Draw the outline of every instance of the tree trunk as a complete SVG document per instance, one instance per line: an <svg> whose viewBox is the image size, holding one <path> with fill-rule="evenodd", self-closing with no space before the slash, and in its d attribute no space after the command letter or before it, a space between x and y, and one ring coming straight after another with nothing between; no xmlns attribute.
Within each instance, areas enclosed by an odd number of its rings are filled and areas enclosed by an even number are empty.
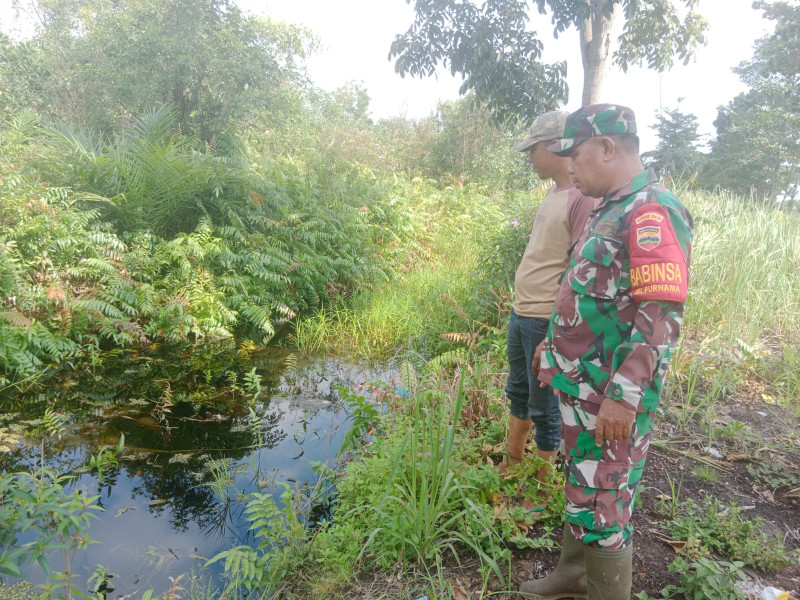
<svg viewBox="0 0 800 600"><path fill-rule="evenodd" d="M604 5L612 0L589 0L591 13L590 17L581 23L580 30L581 53L584 72L584 83L582 97L582 105L596 104L599 100L610 49L612 28L620 9L621 2L615 2L613 10L610 16L606 17L604 13Z"/></svg>

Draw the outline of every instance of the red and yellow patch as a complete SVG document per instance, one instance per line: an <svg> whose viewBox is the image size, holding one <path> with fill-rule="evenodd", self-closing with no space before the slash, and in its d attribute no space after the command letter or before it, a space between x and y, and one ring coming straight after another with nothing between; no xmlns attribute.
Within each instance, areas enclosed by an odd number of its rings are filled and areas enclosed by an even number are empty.
<svg viewBox="0 0 800 600"><path fill-rule="evenodd" d="M661 226L650 225L643 227L637 228L637 245L647 251L649 251L659 246L661 242Z"/></svg>
<svg viewBox="0 0 800 600"><path fill-rule="evenodd" d="M631 268L631 285L635 288L639 288L651 284L659 283L678 284L683 283L683 278L680 264L672 262L645 264Z"/></svg>
<svg viewBox="0 0 800 600"><path fill-rule="evenodd" d="M630 228L630 266L631 286L634 300L639 301L651 300L681 302L686 302L688 286L688 275L685 257L681 249L665 207L658 204L648 204L636 210L632 221L638 226Z"/></svg>

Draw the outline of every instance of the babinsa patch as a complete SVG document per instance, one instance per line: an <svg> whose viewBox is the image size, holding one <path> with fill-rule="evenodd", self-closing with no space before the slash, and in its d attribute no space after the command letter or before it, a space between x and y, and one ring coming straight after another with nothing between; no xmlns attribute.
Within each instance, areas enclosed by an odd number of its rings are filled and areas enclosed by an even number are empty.
<svg viewBox="0 0 800 600"><path fill-rule="evenodd" d="M632 294L635 301L655 300L662 301L685 302L687 297L688 272L686 259L679 245L665 207L655 203L640 206L634 214L633 223L637 226L630 229L630 270Z"/></svg>

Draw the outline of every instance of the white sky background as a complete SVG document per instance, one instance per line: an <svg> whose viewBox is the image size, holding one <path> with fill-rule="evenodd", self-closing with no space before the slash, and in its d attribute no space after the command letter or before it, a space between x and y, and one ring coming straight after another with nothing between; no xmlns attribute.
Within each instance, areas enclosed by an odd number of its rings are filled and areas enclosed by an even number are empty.
<svg viewBox="0 0 800 600"><path fill-rule="evenodd" d="M311 80L322 89L331 90L352 81L360 83L369 91L371 116L376 119L395 116L418 118L429 116L440 100L457 99L461 80L441 70L437 78L416 79L395 74L393 63L386 58L395 35L405 32L414 20L413 7L404 0L239 0L239 5L250 13L308 27L320 38L322 50L306 62ZM628 105L636 112L643 152L654 149L657 139L651 127L660 108L676 108L697 115L705 142L715 134L713 124L718 106L726 104L738 93L747 89L730 69L752 56L754 41L771 31L772 23L763 19L761 11L752 9L752 0L700 0L699 11L709 20L708 41L689 65L678 64L670 71L661 74L642 68L631 68L626 75L613 66L606 77L601 100ZM579 108L583 77L577 31L569 30L553 40L549 18L534 14L532 25L544 42L544 61L567 60L570 97L566 110ZM14 23L10 0L0 0L0 28L20 34L19 23Z"/></svg>
<svg viewBox="0 0 800 600"><path fill-rule="evenodd" d="M442 70L437 79L413 79L395 74L393 64L387 58L394 36L405 32L414 20L413 8L403 0L255 0L240 0L240 5L253 13L292 23L305 25L316 33L322 42L322 52L308 60L309 73L313 81L322 88L332 90L349 81L361 82L369 91L371 115L375 118L398 116L417 118L430 115L439 100L457 99L461 80ZM606 77L601 100L631 106L636 114L643 151L653 150L658 140L651 127L656 122L655 115L660 108L676 108L681 97L680 110L697 115L705 142L716 133L713 124L718 106L726 104L737 94L747 89L730 69L753 56L753 42L771 31L773 23L762 18L762 12L752 9L752 0L700 0L698 11L709 20L708 44L700 49L695 59L686 66L679 63L671 71L661 74L642 68L631 68L626 75L613 66ZM569 30L553 40L550 20L536 13L532 25L544 45L544 60L549 62L566 59L568 64L569 101L565 109L572 111L580 107L583 76L577 31Z"/></svg>

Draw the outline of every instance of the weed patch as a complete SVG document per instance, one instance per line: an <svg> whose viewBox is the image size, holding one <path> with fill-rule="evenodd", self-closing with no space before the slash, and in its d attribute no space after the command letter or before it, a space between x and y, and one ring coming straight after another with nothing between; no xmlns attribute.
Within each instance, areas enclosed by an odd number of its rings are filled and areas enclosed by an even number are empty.
<svg viewBox="0 0 800 600"><path fill-rule="evenodd" d="M747 597L740 585L747 580L747 576L742 570L744 563L738 561L732 562L719 562L703 557L690 562L678 556L669 567L669 573L678 573L680 580L680 585L668 585L662 591L662 598L670 598L679 593L687 600L734 600L743 599ZM640 600L656 600L645 592L641 592L635 596Z"/></svg>
<svg viewBox="0 0 800 600"><path fill-rule="evenodd" d="M681 540L697 540L696 553L699 558L714 553L745 565L769 571L785 568L800 559L800 552L787 550L780 536L769 537L763 534L763 519L757 517L752 520L744 518L739 507L734 504L727 507L715 499L706 498L699 503L689 499L684 506L685 514L677 516L667 523L666 527L673 538Z"/></svg>
<svg viewBox="0 0 800 600"><path fill-rule="evenodd" d="M756 480L774 489L784 487L795 488L800 487L800 470L793 466L780 460L770 462L762 461L755 465L748 465L747 470Z"/></svg>

